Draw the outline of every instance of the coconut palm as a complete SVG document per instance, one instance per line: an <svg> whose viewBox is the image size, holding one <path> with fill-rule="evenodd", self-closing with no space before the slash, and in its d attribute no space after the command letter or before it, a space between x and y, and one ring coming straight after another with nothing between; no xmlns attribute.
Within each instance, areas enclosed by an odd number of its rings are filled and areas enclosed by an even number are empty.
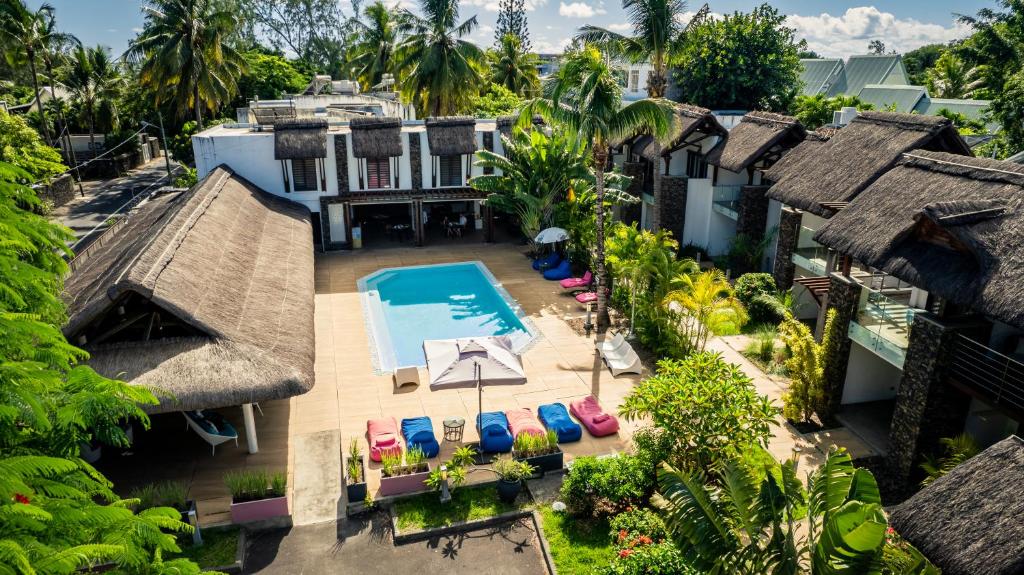
<svg viewBox="0 0 1024 575"><path fill-rule="evenodd" d="M397 75L395 52L401 36L399 30L402 23L404 12L398 10L396 6L389 6L379 0L365 8L364 12L367 22L357 20L353 22L359 38L358 44L354 48L355 53L351 62L361 82L370 87L380 84L384 74Z"/></svg>
<svg viewBox="0 0 1024 575"><path fill-rule="evenodd" d="M599 331L607 328L609 321L607 306L604 236L605 171L608 163L610 142L643 131L660 138L666 137L670 130L672 110L671 103L661 99L646 99L622 106L622 90L611 67L596 47L589 45L567 55L556 76L545 87L547 96L529 101L520 115L519 123L524 125L530 121L534 113L540 114L548 123L561 127L589 147L594 171L597 213L595 254L597 278L597 327Z"/></svg>
<svg viewBox="0 0 1024 575"><path fill-rule="evenodd" d="M936 61L934 66L927 71L925 83L932 97L945 98L970 98L983 84L978 68L972 67L963 59L952 51L947 51Z"/></svg>
<svg viewBox="0 0 1024 575"><path fill-rule="evenodd" d="M537 69L538 57L523 50L522 41L519 37L507 33L501 40L497 48L487 52L491 73L491 82L501 85L520 96L535 96L540 86Z"/></svg>
<svg viewBox="0 0 1024 575"><path fill-rule="evenodd" d="M740 327L747 321L747 314L742 304L734 296L731 285L723 272L716 268L699 273L677 277L676 283L678 287L665 296L663 303L671 309L681 311L684 315L682 329L687 333L696 351L703 351L711 334L726 332Z"/></svg>
<svg viewBox="0 0 1024 575"><path fill-rule="evenodd" d="M90 149L94 149L97 125L103 130L115 130L119 122L117 104L125 84L122 75L104 47L97 46L93 48L78 47L73 54L65 82L80 107L83 120L89 125Z"/></svg>
<svg viewBox="0 0 1024 575"><path fill-rule="evenodd" d="M468 109L473 94L477 92L482 80L481 68L484 58L484 52L467 38L478 25L476 15L459 23L459 0L420 0L421 17L407 12L401 30L408 35L400 44L398 68L405 74L402 84L402 92L407 99L415 102L421 115L441 116L457 114Z"/></svg>
<svg viewBox="0 0 1024 575"><path fill-rule="evenodd" d="M237 81L245 66L243 57L231 45L230 41L235 34L239 24L237 15L219 0L151 0L151 4L143 7L147 21L141 34L132 44L127 54L129 59L142 61L139 80L155 94L157 107L168 101L174 102L180 115L184 116L192 109L199 130L203 128L202 108L213 110L230 99L237 90Z"/></svg>

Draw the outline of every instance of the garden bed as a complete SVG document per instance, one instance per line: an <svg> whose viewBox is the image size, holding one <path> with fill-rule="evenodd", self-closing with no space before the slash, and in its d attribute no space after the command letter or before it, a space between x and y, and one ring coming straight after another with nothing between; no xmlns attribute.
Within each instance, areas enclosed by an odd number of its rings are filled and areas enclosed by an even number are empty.
<svg viewBox="0 0 1024 575"><path fill-rule="evenodd" d="M542 529L553 561L559 575L590 575L596 569L608 566L614 555L614 548L609 537L609 524L607 519L578 518L553 511L550 506L544 506L537 511L542 520Z"/></svg>
<svg viewBox="0 0 1024 575"><path fill-rule="evenodd" d="M245 538L242 530L236 526L208 528L202 530L203 544L198 546L191 543L191 535L187 536L187 540L180 543L181 553L169 558L179 557L186 558L195 562L204 570L214 570L225 572L240 573L243 567Z"/></svg>
<svg viewBox="0 0 1024 575"><path fill-rule="evenodd" d="M450 526L457 523L493 517L507 513L528 510L532 502L527 492L523 491L513 504L504 503L499 499L494 483L481 486L463 487L452 491L452 500L444 504L440 502L438 493L431 492L396 501L392 509L396 528L403 531L429 529Z"/></svg>

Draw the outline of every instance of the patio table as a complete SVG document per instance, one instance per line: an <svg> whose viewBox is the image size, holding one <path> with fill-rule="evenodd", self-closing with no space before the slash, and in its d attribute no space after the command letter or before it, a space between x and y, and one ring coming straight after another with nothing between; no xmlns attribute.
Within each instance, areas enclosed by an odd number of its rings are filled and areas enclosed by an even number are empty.
<svg viewBox="0 0 1024 575"><path fill-rule="evenodd" d="M444 440L450 442L461 442L463 437L465 422L464 418L454 417L450 418L446 418L443 422L444 432Z"/></svg>

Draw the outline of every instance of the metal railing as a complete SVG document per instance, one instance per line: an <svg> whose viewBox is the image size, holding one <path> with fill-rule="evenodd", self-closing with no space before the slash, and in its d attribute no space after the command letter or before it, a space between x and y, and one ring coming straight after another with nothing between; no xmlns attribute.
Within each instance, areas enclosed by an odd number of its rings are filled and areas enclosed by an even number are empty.
<svg viewBox="0 0 1024 575"><path fill-rule="evenodd" d="M909 343L910 331L915 316L920 310L899 302L877 291L864 287L867 296L850 325L849 332L850 337L895 366L902 369Z"/></svg>
<svg viewBox="0 0 1024 575"><path fill-rule="evenodd" d="M959 333L953 347L949 375L955 381L974 390L987 402L996 407L1010 408L1018 412L1024 412L1024 364Z"/></svg>

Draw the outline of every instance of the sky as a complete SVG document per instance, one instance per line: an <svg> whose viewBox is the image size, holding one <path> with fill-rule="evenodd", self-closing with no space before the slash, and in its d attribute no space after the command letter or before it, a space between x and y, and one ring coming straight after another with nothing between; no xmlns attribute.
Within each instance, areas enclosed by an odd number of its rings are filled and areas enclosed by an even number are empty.
<svg viewBox="0 0 1024 575"><path fill-rule="evenodd" d="M788 25L796 29L798 38L806 39L809 48L825 56L841 57L865 53L870 40L881 39L890 50L905 52L929 43L944 42L967 36L967 28L957 23L955 13L975 14L982 7L994 7L994 0L888 0L870 4L832 0L776 0L770 3L787 16ZM619 2L606 0L526 0L528 25L534 50L543 53L560 53L581 25L592 24L628 34L629 27ZM126 49L128 42L142 26L141 0L47 0L56 10L59 28L76 35L87 45L105 44L118 56ZM480 24L471 39L485 47L493 44L498 0L460 0L460 16L464 19L476 15ZM761 2L733 0L710 1L712 13L719 14L750 10ZM43 0L26 0L31 7L38 7ZM703 3L690 0L691 9L696 11ZM396 0L411 7L415 0ZM349 0L339 0L347 11Z"/></svg>

